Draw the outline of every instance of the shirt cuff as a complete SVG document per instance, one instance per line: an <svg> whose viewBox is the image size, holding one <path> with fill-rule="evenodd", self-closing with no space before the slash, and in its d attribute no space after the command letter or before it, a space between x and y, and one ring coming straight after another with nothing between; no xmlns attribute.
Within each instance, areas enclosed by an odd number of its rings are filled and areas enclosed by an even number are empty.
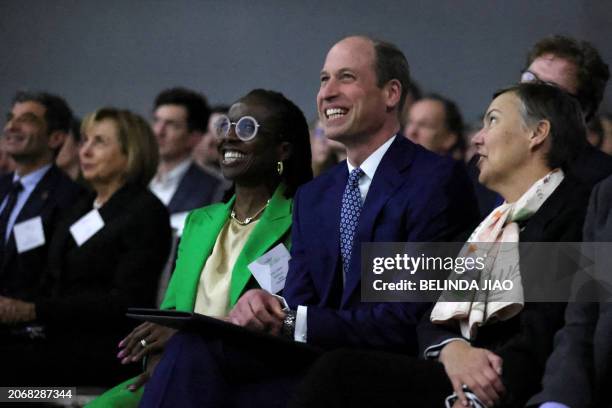
<svg viewBox="0 0 612 408"><path fill-rule="evenodd" d="M538 407L541 408L570 408L570 407L564 404L556 402L545 402Z"/></svg>
<svg viewBox="0 0 612 408"><path fill-rule="evenodd" d="M289 307L286 301L282 296L274 294L270 294L274 297L279 301L281 305L283 310L289 310Z"/></svg>
<svg viewBox="0 0 612 408"><path fill-rule="evenodd" d="M486 408L486 405L472 392L464 389L464 393L469 402L469 406L472 408ZM453 406L458 399L457 393L453 393L453 394L447 397L445 403L446 406L449 407Z"/></svg>
<svg viewBox="0 0 612 408"><path fill-rule="evenodd" d="M295 331L294 336L294 340L298 342L307 343L307 306L298 306L296 314Z"/></svg>
<svg viewBox="0 0 612 408"><path fill-rule="evenodd" d="M471 344L466 339L460 337L456 338L451 338L444 341L438 344L430 346L424 351L424 355L425 359L435 359L439 357L440 352L444 346L451 342L456 341L462 341L468 344Z"/></svg>

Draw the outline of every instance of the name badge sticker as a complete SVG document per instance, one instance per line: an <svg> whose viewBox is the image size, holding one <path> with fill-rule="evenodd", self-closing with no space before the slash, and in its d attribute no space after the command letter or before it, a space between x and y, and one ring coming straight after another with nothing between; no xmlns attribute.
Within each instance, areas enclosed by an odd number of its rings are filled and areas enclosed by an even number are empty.
<svg viewBox="0 0 612 408"><path fill-rule="evenodd" d="M288 263L290 259L290 255L284 244L281 243L247 266L262 288L272 294L277 293L283 289L288 271Z"/></svg>
<svg viewBox="0 0 612 408"><path fill-rule="evenodd" d="M37 216L28 220L18 223L13 226L13 232L15 239L17 251L19 254L41 246L45 244L45 236L41 217Z"/></svg>
<svg viewBox="0 0 612 408"><path fill-rule="evenodd" d="M77 245L80 246L88 240L105 226L104 222L98 210L97 209L93 209L78 220L70 227L70 231Z"/></svg>

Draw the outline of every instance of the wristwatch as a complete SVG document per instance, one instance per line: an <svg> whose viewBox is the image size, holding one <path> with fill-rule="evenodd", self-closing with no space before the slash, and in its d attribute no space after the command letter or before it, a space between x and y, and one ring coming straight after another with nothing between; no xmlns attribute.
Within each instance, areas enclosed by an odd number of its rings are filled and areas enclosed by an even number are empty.
<svg viewBox="0 0 612 408"><path fill-rule="evenodd" d="M296 311L290 310L285 310L285 317L283 321L282 332L283 336L293 340L294 339L295 329L296 315Z"/></svg>

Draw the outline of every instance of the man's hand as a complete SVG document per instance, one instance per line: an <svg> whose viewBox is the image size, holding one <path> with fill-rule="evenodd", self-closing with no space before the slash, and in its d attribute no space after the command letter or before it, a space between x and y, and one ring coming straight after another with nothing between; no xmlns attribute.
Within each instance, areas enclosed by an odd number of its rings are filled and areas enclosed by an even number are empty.
<svg viewBox="0 0 612 408"><path fill-rule="evenodd" d="M229 314L230 321L235 324L257 331L262 331L274 335L278 335L281 331L285 314L282 310L282 306L277 298L262 289L253 289L246 292L238 301Z"/></svg>
<svg viewBox="0 0 612 408"><path fill-rule="evenodd" d="M36 319L35 305L30 302L26 302L16 299L8 298L0 296L0 323L7 324L14 324L32 321Z"/></svg>
<svg viewBox="0 0 612 408"><path fill-rule="evenodd" d="M462 388L464 384L484 403L490 407L494 406L505 392L505 388L501 380L502 366L502 359L495 354L485 349L475 348L462 341L453 341L444 346L440 353L439 360L444 366L454 390L463 406L470 406Z"/></svg>
<svg viewBox="0 0 612 408"><path fill-rule="evenodd" d="M126 364L138 361L146 355L150 355L156 353L161 353L169 339L176 333L176 330L150 322L146 322L136 327L126 338L119 343L119 348L123 349L118 353L117 358L121 359L121 364ZM140 341L145 340L146 346L144 347Z"/></svg>
<svg viewBox="0 0 612 408"><path fill-rule="evenodd" d="M151 377L163 354L162 352L157 352L159 353L150 354L147 361L147 365L143 373L140 374L136 379L134 383L130 384L127 388L129 391L134 392L144 385Z"/></svg>

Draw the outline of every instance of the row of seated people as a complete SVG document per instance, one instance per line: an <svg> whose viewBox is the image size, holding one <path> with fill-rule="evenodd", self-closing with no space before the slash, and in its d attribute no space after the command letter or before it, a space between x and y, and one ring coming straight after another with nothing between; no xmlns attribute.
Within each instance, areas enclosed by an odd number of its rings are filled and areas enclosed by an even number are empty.
<svg viewBox="0 0 612 408"><path fill-rule="evenodd" d="M223 175L234 183L231 200L189 213L179 248L176 267L162 306L223 318L238 325L330 349L341 347L380 349L414 357L419 346L442 365L397 355L369 355L379 371L394 367L410 376L391 376L417 406L436 406L454 392L459 405L468 394L474 403L519 405L537 391L555 331L562 326L564 305L547 306L519 305L503 324L494 325L495 313L474 324L488 334L479 342L479 330L465 325L475 319L468 305L397 303L368 303L360 301L360 242L453 240L470 231L478 218L471 185L463 167L449 158L440 157L404 139L399 133L399 118L409 80L406 58L391 44L350 36L329 51L322 74L317 106L327 136L344 144L349 159L312 181L308 128L300 109L280 94L256 89L239 100L216 124ZM56 364L75 364L68 372L86 382L88 374L113 382L127 371L109 356L126 325L123 315L127 306L149 306L154 285L168 252L169 231L165 209L145 188L155 172L156 143L145 121L126 111L102 108L83 121L84 140L80 150L82 172L96 193L69 209L50 240L44 280L34 295L1 299L2 320L10 334L5 342L12 382L37 383L43 375L60 384L75 378L57 376ZM528 83L497 93L485 116L483 129L473 138L481 156L479 181L502 196L506 202L480 224L469 241L580 241L589 187L572 175L571 165L586 148L582 113L577 102L554 86ZM147 383L141 405L192 406L284 406L311 364L266 363L256 350L241 350L209 337L175 332L154 324L142 324L121 341L120 362L129 363L149 355L145 372L112 390L92 405L111 406L138 402L142 383ZM348 352L355 365L336 365L338 354L324 354L290 402L299 406L376 406L387 392L364 384L394 384L385 376L378 376ZM47 130L44 106L32 100L16 101L5 133L7 148L17 152L28 136L45 136L47 164L62 141ZM258 287L246 266L280 242L292 249L284 295L288 308ZM526 332L538 346L520 356L536 365L528 369L518 357L512 365L503 354L524 352ZM315 382L331 365L349 370L326 378L327 387ZM32 235L12 234L6 243L22 247L32 241ZM16 340L20 328L44 335L28 342ZM6 196L4 207L13 207L19 190ZM32 162L24 155L12 154L17 164ZM417 346L416 326L419 332L431 334ZM431 379L425 391L418 372ZM487 371L485 385L473 372ZM365 382L357 391L351 388L353 381ZM114 229L113 207L120 209ZM137 177L130 169L140 166Z"/></svg>
<svg viewBox="0 0 612 408"><path fill-rule="evenodd" d="M51 379L68 384L80 380L87 384L95 384L106 376L117 376L112 354L118 336L129 326L123 315L129 304L153 305L159 276L168 256L171 237L167 208L146 188L157 167L158 153L153 133L145 120L131 112L110 108L100 109L83 120L83 139L80 149L83 178L93 190L86 192L51 163L62 141L63 124L53 119L69 119L69 111L61 99L50 95L19 94L5 128L5 143L16 163L16 173L3 177L2 188L5 193L0 225L3 231L1 313L1 353L6 365L1 375L3 384L44 384Z"/></svg>
<svg viewBox="0 0 612 408"><path fill-rule="evenodd" d="M298 407L375 406L443 406L446 399L453 406L525 406L532 397L532 403L564 401L577 393L558 386L572 377L544 370L553 348L554 335L564 324L565 303L515 303L501 307L493 302L438 302L434 305L405 302L363 302L360 295L360 242L395 242L453 240L472 227L477 213L467 174L454 160L431 154L400 136L398 114L404 101L407 72L405 58L394 46L362 37L348 37L332 47L324 64L317 104L326 135L345 144L348 159L298 189L273 173L274 163L278 174L299 150L298 134L307 135L304 119L302 133L281 127L298 121L274 121L269 115L271 103L249 94L231 106L227 120L218 127L223 173L235 182L235 198L226 203L194 211L188 219L175 270L162 307L214 316L244 327L320 347L322 356L314 361L274 357L268 352L237 342L227 342L213 333L178 332L149 322L138 326L121 343L120 357L126 364L148 356L146 371L106 392L91 406L293 406ZM580 242L591 187L572 170L578 157L587 150L583 112L577 101L556 85L525 83L497 92L485 115L483 127L473 139L479 153L479 181L503 197L504 203L484 219L468 237L469 248L482 242ZM258 286L245 266L281 241L291 245L291 258L282 300L252 286ZM273 210L286 186L292 186L292 221ZM511 254L526 276L534 276L518 250ZM257 151L268 166L255 166L255 140L269 145ZM489 272L496 277L502 267L493 260ZM242 157L254 163L247 171L241 166ZM597 382L610 377L608 372L600 372ZM265 129L277 137L266 139ZM571 367L580 375L582 365ZM239 233L254 224L253 231ZM545 371L548 383L541 387Z"/></svg>

